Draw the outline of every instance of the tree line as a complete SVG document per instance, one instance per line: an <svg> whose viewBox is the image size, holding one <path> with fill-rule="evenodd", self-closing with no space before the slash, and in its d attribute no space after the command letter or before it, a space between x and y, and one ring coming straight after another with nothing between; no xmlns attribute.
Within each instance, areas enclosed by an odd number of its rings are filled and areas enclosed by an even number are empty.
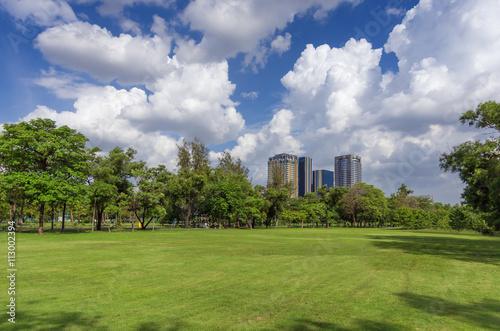
<svg viewBox="0 0 500 331"><path fill-rule="evenodd" d="M497 137L491 137L484 142L467 142L442 155L440 166L446 171L458 172L467 186L463 195L466 205L454 206L434 202L429 196L417 196L404 184L387 198L380 189L365 183L356 184L350 188L324 186L299 198L291 198L292 185L285 182L279 169L275 169L267 186L253 185L248 177L249 171L239 158L234 158L229 152L223 152L216 166L212 166L209 157L209 150L199 138L179 143L177 155L177 173L171 172L163 165L151 167L141 160L136 160L137 151L132 148L124 149L116 147L107 154L97 147L91 148L84 147L88 140L82 134L66 126L58 127L53 120L40 118L14 124L4 124L0 139L0 216L4 219L16 220L19 229L27 218L36 218L38 222L38 233L42 235L44 220L62 210L61 232L64 232L66 214L77 215L77 219L88 219L93 229L102 230L106 219L113 218L117 227L126 222L140 221L142 229L146 229L157 222L186 228L203 226L248 228L280 226L325 226L373 227L394 226L415 229L473 229L487 234L499 229L500 173L498 154L500 150ZM461 121L480 128L499 129L500 109L498 104L491 102L479 105L475 111L471 110L462 115Z"/></svg>

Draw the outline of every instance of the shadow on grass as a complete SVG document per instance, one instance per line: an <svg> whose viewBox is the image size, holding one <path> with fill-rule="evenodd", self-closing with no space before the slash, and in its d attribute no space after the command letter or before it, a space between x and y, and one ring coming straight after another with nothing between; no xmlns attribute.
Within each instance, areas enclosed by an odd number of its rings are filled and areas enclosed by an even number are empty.
<svg viewBox="0 0 500 331"><path fill-rule="evenodd" d="M187 330L192 329L188 323L184 321L178 319L173 321L169 321L169 325L160 325L159 323L153 322L146 322L142 323L138 326L136 328L137 331L160 331L158 330L166 331L170 331Z"/></svg>
<svg viewBox="0 0 500 331"><path fill-rule="evenodd" d="M77 312L58 312L43 316L21 311L17 311L15 318L15 323L11 323L7 319L11 317L5 314L5 318L0 321L0 330L57 330L70 329L93 330L116 330L112 322L103 320L103 316L86 317L83 313ZM187 322L180 320L175 320L165 324L160 324L156 322L144 322L134 326L130 325L130 329L134 329L138 331L152 331L161 330L172 331L192 329ZM97 325L102 323L110 325L109 326Z"/></svg>
<svg viewBox="0 0 500 331"><path fill-rule="evenodd" d="M455 237L427 236L403 236L397 235L393 236L389 235L386 236L374 235L369 237L373 239L373 243L376 247L384 249L397 249L402 250L407 253L419 255L434 255L452 259L470 262L488 263L489 264L500 265L500 240L488 238L480 239L470 239L470 237L459 238Z"/></svg>
<svg viewBox="0 0 500 331"><path fill-rule="evenodd" d="M43 329L44 330L57 330L69 328L78 328L92 330L108 330L108 327L100 327L96 325L102 317L96 316L89 318L84 316L84 314L77 312L65 312L67 311L52 313L49 315L44 315L42 316L21 311L17 311L15 318L15 324L8 321L9 315L5 314L5 318L0 321L0 329L29 330Z"/></svg>
<svg viewBox="0 0 500 331"><path fill-rule="evenodd" d="M357 319L355 322L355 326L351 328L342 327L330 322L325 322L308 319L302 319L294 321L293 325L282 326L278 326L278 330L295 331L329 330L348 331L368 330L366 331L398 331L408 329L403 326L398 324L387 322L378 322L369 320L361 319Z"/></svg>
<svg viewBox="0 0 500 331"><path fill-rule="evenodd" d="M500 330L500 301L492 299L484 299L479 302L474 302L463 304L432 296L404 292L397 294L406 304L412 307L434 315L445 316L470 324L472 328L479 328L496 330Z"/></svg>

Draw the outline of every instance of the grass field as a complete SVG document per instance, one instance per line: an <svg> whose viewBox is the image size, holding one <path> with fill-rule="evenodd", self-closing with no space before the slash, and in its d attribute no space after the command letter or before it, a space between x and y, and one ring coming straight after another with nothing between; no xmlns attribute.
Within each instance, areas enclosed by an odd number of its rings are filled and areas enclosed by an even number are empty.
<svg viewBox="0 0 500 331"><path fill-rule="evenodd" d="M212 229L121 232L46 234L39 236L33 233L17 234L16 325L7 322L8 315L2 312L1 329L36 330L217 330L451 330L500 329L500 238L445 232L408 231L389 229L364 229L333 228L317 229L219 230ZM9 300L7 279L3 277L0 292L5 312ZM7 233L0 233L6 250Z"/></svg>

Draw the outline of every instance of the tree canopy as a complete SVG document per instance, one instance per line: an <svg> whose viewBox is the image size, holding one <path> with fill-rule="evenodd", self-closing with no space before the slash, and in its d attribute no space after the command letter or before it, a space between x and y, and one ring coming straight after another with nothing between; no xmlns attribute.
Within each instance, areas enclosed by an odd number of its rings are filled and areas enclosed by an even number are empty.
<svg viewBox="0 0 500 331"><path fill-rule="evenodd" d="M29 202L39 206L39 234L43 233L43 219L46 204L62 204L68 201L77 199L84 194L84 187L87 171L87 156L85 145L87 139L81 134L66 126L56 127L55 122L49 119L34 119L27 122L22 122L15 124L4 124L4 129L0 137L0 186L9 194L8 201Z"/></svg>
<svg viewBox="0 0 500 331"><path fill-rule="evenodd" d="M469 110L460 116L460 122L481 129L490 129L494 130L489 138L479 141L468 141L453 147L451 152L442 154L440 160L440 167L444 170L459 174L460 178L466 185L465 189L462 196L466 203L470 206L489 215L489 223L499 229L500 225L500 141L498 136L500 127L500 104L492 101L479 104L475 110Z"/></svg>

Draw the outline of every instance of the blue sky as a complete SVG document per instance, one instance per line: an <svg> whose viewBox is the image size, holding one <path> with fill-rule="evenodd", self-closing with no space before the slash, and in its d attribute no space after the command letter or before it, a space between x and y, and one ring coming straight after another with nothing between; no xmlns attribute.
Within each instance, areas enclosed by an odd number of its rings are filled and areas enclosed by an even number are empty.
<svg viewBox="0 0 500 331"><path fill-rule="evenodd" d="M418 194L431 195L439 202L458 203L463 186L456 175L444 173L439 169L439 155L465 140L482 139L492 133L476 131L458 124L459 114L483 101L498 100L500 84L500 64L496 56L500 50L500 9L496 0L404 0L298 0L282 1L260 0L42 0L0 0L1 47L0 58L0 123L15 122L40 117L48 117L78 130L90 139L89 144L109 150L115 146L132 146L138 150L138 157L154 165L161 163L175 171L176 144L182 139L202 138L210 147L212 161L224 150L228 150L249 166L254 184L266 184L267 157L284 152L313 157L313 169L333 169L333 160L336 155L357 154L363 157L363 181L383 189L388 196L404 183Z"/></svg>

